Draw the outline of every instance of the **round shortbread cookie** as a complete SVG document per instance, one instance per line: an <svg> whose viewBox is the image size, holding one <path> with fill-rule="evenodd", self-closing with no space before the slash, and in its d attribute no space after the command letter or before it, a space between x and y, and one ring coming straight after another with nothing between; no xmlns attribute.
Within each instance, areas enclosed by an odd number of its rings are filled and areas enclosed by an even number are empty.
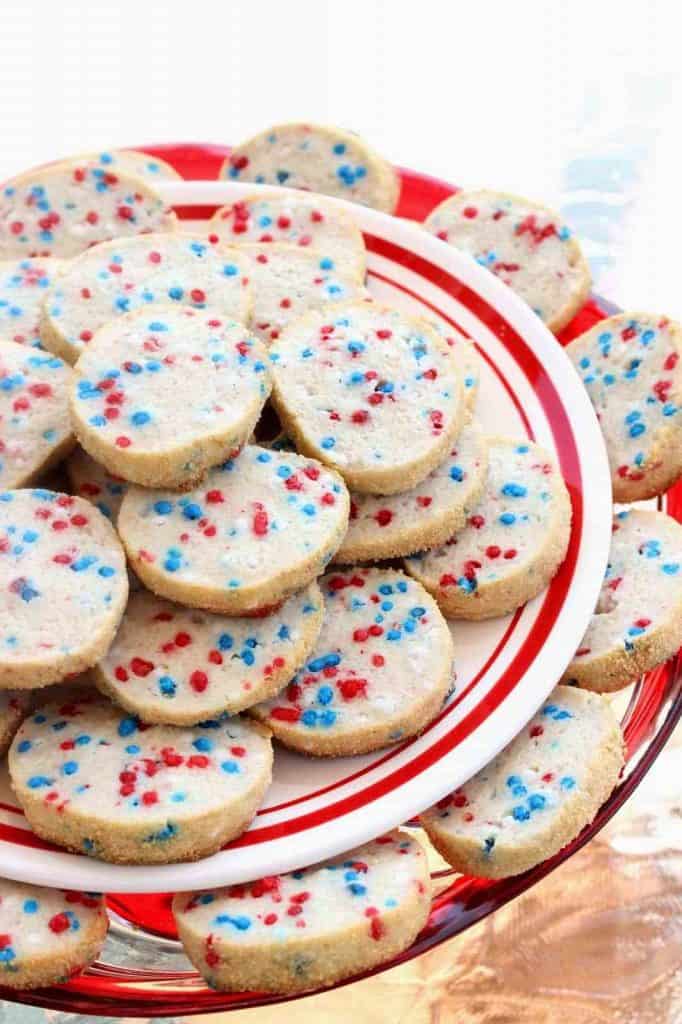
<svg viewBox="0 0 682 1024"><path fill-rule="evenodd" d="M68 161L20 174L0 187L0 259L42 256L74 257L99 242L152 231L173 231L176 225L175 214L168 210L163 199L149 182L121 166L114 172L101 167Z"/></svg>
<svg viewBox="0 0 682 1024"><path fill-rule="evenodd" d="M32 705L32 695L24 691L0 690L0 757L6 752L17 730L23 719L28 713Z"/></svg>
<svg viewBox="0 0 682 1024"><path fill-rule="evenodd" d="M248 286L249 260L234 249L210 245L205 238L179 233L141 236L133 239L120 239L95 247L65 267L45 296L41 326L41 336L44 346L72 363L77 360L100 327L119 316L156 303L177 303L247 323L251 309L251 294Z"/></svg>
<svg viewBox="0 0 682 1024"><path fill-rule="evenodd" d="M430 908L431 885L425 853L418 841L397 830L349 852L303 869L217 890L175 894L173 908L178 932L187 955L212 988L235 991L262 991L293 993L326 986L391 959L410 945L426 922Z"/></svg>
<svg viewBox="0 0 682 1024"><path fill-rule="evenodd" d="M454 681L452 635L435 602L417 582L394 570L360 569L326 575L319 581L326 604L321 633L311 657L286 689L275 698L251 709L251 713L270 727L277 739L290 748L316 756L343 756L370 752L419 733L437 714Z"/></svg>
<svg viewBox="0 0 682 1024"><path fill-rule="evenodd" d="M620 726L607 700L572 687L558 686L522 732L489 764L465 784L422 814L420 821L437 850L457 871L481 877L500 878L522 873L558 852L590 822L616 785L624 763L624 744Z"/></svg>
<svg viewBox="0 0 682 1024"><path fill-rule="evenodd" d="M663 494L682 474L682 325L663 317L637 313L624 313L601 321L566 347L566 351L576 367L594 406L605 440L611 469L614 500L625 503Z"/></svg>
<svg viewBox="0 0 682 1024"><path fill-rule="evenodd" d="M337 469L352 489L361 493L390 494L409 490L426 477L448 454L465 418L461 379L448 347L429 324L374 303L354 302L312 312L290 325L269 349L274 378L273 401L285 429L299 449Z"/></svg>
<svg viewBox="0 0 682 1024"><path fill-rule="evenodd" d="M290 192L276 195L263 196L259 194L244 197L240 200L217 211L208 223L209 239L212 243L221 241L226 244L257 243L287 243L305 248L310 247L332 258L336 270L356 279L360 284L364 281L366 269L366 252L362 233L349 214L320 196L311 197Z"/></svg>
<svg viewBox="0 0 682 1024"><path fill-rule="evenodd" d="M0 492L0 688L37 688L88 668L104 656L114 636L127 601L128 587L124 552L114 530L104 516L82 499L41 489Z"/></svg>
<svg viewBox="0 0 682 1024"><path fill-rule="evenodd" d="M68 408L68 392L73 374L70 368L58 358L48 353L9 341L0 340L0 490L23 486L30 483L57 464L68 454L75 444Z"/></svg>
<svg viewBox="0 0 682 1024"><path fill-rule="evenodd" d="M74 493L92 504L115 525L123 498L128 488L128 483L121 478L112 475L99 463L93 460L82 448L78 447L65 463L68 480Z"/></svg>
<svg viewBox="0 0 682 1024"><path fill-rule="evenodd" d="M311 653L321 629L324 606L318 587L312 583L264 618L232 618L180 607L143 591L132 596L114 643L93 673L97 686L115 702L147 721L179 725L192 725L225 712L231 715L274 695L289 681Z"/></svg>
<svg viewBox="0 0 682 1024"><path fill-rule="evenodd" d="M179 603L236 616L273 605L310 583L324 568L340 544L348 524L349 496L341 478L318 463L293 453L279 453L248 444L237 458L210 472L204 484L182 497L170 491L150 491L132 486L125 496L118 518L118 528L134 571L151 590Z"/></svg>
<svg viewBox="0 0 682 1024"><path fill-rule="evenodd" d="M663 512L637 509L616 513L608 564L595 612L573 660L566 670L564 680L597 692L607 692L619 689L636 680L639 676L675 654L682 643L682 525Z"/></svg>
<svg viewBox="0 0 682 1024"><path fill-rule="evenodd" d="M458 193L439 204L426 218L424 225L428 231L471 255L517 293L552 330L557 331L571 319L587 299L591 284L589 267L574 236L556 213L528 199L494 191L478 190Z"/></svg>
<svg viewBox="0 0 682 1024"><path fill-rule="evenodd" d="M55 276L66 265L62 260L45 258L43 259L26 259L0 262L0 337L21 344L41 348L39 324L43 299Z"/></svg>
<svg viewBox="0 0 682 1024"><path fill-rule="evenodd" d="M400 189L400 179L394 167L372 149L356 134L333 127L304 123L275 125L236 147L221 168L220 177L246 182L283 186L331 195L392 213L397 205Z"/></svg>
<svg viewBox="0 0 682 1024"><path fill-rule="evenodd" d="M487 441L477 427L470 425L463 429L448 456L427 478L410 491L383 497L375 495L351 494L351 507L348 531L334 559L339 564L350 564L402 556L444 543L465 525L468 511L476 504L484 489L487 473Z"/></svg>
<svg viewBox="0 0 682 1024"><path fill-rule="evenodd" d="M278 338L284 328L310 310L332 310L335 303L369 298L367 291L354 275L345 274L336 270L334 260L323 253L282 244L248 244L240 248L251 260L250 282L253 294L253 308L250 323L261 339L269 343Z"/></svg>
<svg viewBox="0 0 682 1024"><path fill-rule="evenodd" d="M455 329L445 326L441 321L429 320L429 324L434 328L445 341L450 349L463 385L463 395L465 410L465 421L471 421L474 414L479 388L481 368L481 361L476 351L474 343L458 333Z"/></svg>
<svg viewBox="0 0 682 1024"><path fill-rule="evenodd" d="M182 180L182 176L167 162L160 158L138 150L112 150L82 155L74 159L87 164L95 164L102 168L116 172L120 169L125 169L148 181L155 182L167 180Z"/></svg>
<svg viewBox="0 0 682 1024"><path fill-rule="evenodd" d="M13 788L35 833L69 849L115 863L164 863L198 859L211 854L247 828L271 780L272 752L269 732L257 723L237 718L210 720L190 729L159 725L146 726L97 694L63 704L58 701L43 706L20 726L9 753L9 768Z"/></svg>
<svg viewBox="0 0 682 1024"><path fill-rule="evenodd" d="M83 893L30 885L0 878L0 985L18 989L28 989L66 982L91 964L99 955L108 931L108 918L102 896L96 893Z"/></svg>
<svg viewBox="0 0 682 1024"><path fill-rule="evenodd" d="M449 618L482 619L507 614L539 594L556 573L565 557L570 537L571 503L564 481L551 456L536 444L507 438L488 438L488 473L483 496L471 510L467 525L444 545L406 559L406 568L436 599L444 614Z"/></svg>
<svg viewBox="0 0 682 1024"><path fill-rule="evenodd" d="M102 326L76 364L69 398L72 426L83 448L111 473L145 486L189 489L203 479L207 471L240 449L251 435L272 387L265 347L241 324L213 313L159 305L150 310L144 307Z"/></svg>

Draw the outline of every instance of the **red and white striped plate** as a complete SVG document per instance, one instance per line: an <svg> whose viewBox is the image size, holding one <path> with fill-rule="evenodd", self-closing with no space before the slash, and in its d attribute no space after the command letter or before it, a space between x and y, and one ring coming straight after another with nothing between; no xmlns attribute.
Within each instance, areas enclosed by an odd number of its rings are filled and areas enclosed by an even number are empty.
<svg viewBox="0 0 682 1024"><path fill-rule="evenodd" d="M0 781L0 875L52 886L114 892L159 892L215 886L288 870L339 853L409 819L475 773L518 733L551 690L580 642L598 594L610 544L611 494L606 453L594 413L582 385L558 342L520 298L474 261L405 220L345 203L365 233L369 256L369 288L376 297L405 310L437 317L475 342L484 363L477 414L485 430L533 439L556 452L573 502L572 538L566 562L546 592L510 617L490 622L452 624L457 656L457 688L445 707L420 737L371 756L311 761L278 749L273 784L253 824L241 838L212 857L197 863L149 867L115 866L57 850L32 835L4 777ZM217 207L253 189L251 185L199 180L164 183L164 193L185 220L204 219ZM210 161L214 157L208 147L187 147ZM175 164L182 173L193 172L182 163L184 148ZM401 214L425 215L402 204Z"/></svg>

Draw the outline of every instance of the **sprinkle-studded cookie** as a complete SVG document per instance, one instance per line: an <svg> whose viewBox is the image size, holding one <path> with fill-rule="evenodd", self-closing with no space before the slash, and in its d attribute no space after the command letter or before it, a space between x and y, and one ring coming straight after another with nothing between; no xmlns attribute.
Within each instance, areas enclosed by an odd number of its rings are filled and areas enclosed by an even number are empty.
<svg viewBox="0 0 682 1024"><path fill-rule="evenodd" d="M250 710L271 728L276 738L289 747L315 756L333 756L365 753L417 734L435 717L453 683L453 644L450 631L434 601L417 582L393 570L363 569L326 575L320 582L325 601L325 614L319 639L311 656L288 687L273 699Z"/></svg>
<svg viewBox="0 0 682 1024"><path fill-rule="evenodd" d="M326 986L384 962L409 946L426 922L429 913L431 885L424 851L418 842L399 830L388 834L347 853L308 868L218 890L176 894L172 908L185 952L212 988L237 991L251 990L290 993Z"/></svg>
<svg viewBox="0 0 682 1024"><path fill-rule="evenodd" d="M433 328L426 323L375 303L353 302L310 313L290 325L269 349L274 377L273 400L287 433L295 441L297 448L337 469L352 489L361 493L390 494L409 490L426 477L447 456L465 418L462 381L448 347Z"/></svg>
<svg viewBox="0 0 682 1024"><path fill-rule="evenodd" d="M182 176L167 162L158 157L136 150L112 150L89 154L75 158L81 163L94 164L107 171L112 171L116 173L118 169L123 168L146 180L153 182L168 180L182 180Z"/></svg>
<svg viewBox="0 0 682 1024"><path fill-rule="evenodd" d="M409 491L388 496L352 494L349 527L343 542L335 557L335 562L349 564L402 556L444 543L466 524L468 510L476 504L484 489L487 472L487 441L477 427L470 425L463 429L448 456L426 479Z"/></svg>
<svg viewBox="0 0 682 1024"><path fill-rule="evenodd" d="M555 575L565 556L570 536L571 506L566 486L552 457L536 444L505 438L489 438L488 472L485 490L478 504L471 508L466 526L443 546L406 559L406 568L436 599L445 615L452 618L481 619L504 615L537 595Z"/></svg>
<svg viewBox="0 0 682 1024"><path fill-rule="evenodd" d="M158 594L183 604L237 616L275 604L311 582L321 572L338 547L348 525L349 495L339 476L312 460L289 452L279 453L248 444L238 457L211 471L202 485L182 497L170 491L152 491L131 486L123 502L117 524L133 568L143 582Z"/></svg>
<svg viewBox="0 0 682 1024"><path fill-rule="evenodd" d="M84 969L98 957L108 930L108 920L103 899L99 894L60 890L25 884L0 878L0 985L18 989L36 988L67 981Z"/></svg>
<svg viewBox="0 0 682 1024"><path fill-rule="evenodd" d="M44 259L25 259L0 262L0 337L21 344L41 348L39 324L43 299L55 276L66 265L61 260L46 258Z"/></svg>
<svg viewBox="0 0 682 1024"><path fill-rule="evenodd" d="M614 499L620 502L630 502L661 494L673 484L682 473L682 326L664 317L638 313L624 313L602 321L567 346L566 350L584 383L595 409L606 443L611 468Z"/></svg>
<svg viewBox="0 0 682 1024"><path fill-rule="evenodd" d="M558 686L520 734L500 754L468 782L421 815L421 823L438 851L458 872L497 879L522 873L558 852L590 822L615 786L624 763L624 746L620 726L607 700L572 687Z"/></svg>
<svg viewBox="0 0 682 1024"><path fill-rule="evenodd" d="M34 831L42 837L74 851L116 863L167 863L209 856L248 826L271 779L272 750L269 733L260 724L235 718L207 721L196 727L147 726L98 695L62 703L55 701L40 708L19 729L9 752L9 767L13 788Z"/></svg>
<svg viewBox="0 0 682 1024"><path fill-rule="evenodd" d="M552 330L558 330L572 318L587 298L591 283L589 268L577 241L557 214L536 203L523 198L493 191L480 190L458 193L443 202L430 213L425 222L426 229L439 238L468 253L515 291Z"/></svg>
<svg viewBox="0 0 682 1024"><path fill-rule="evenodd" d="M72 375L72 370L59 359L49 353L13 342L0 340L0 490L22 486L34 481L37 476L48 470L68 454L75 442L68 411L68 390Z"/></svg>
<svg viewBox="0 0 682 1024"><path fill-rule="evenodd" d="M337 128L304 123L292 123L274 126L236 147L221 169L221 177L236 181L283 186L331 195L392 213L398 202L400 181L396 170L356 135Z"/></svg>
<svg viewBox="0 0 682 1024"><path fill-rule="evenodd" d="M332 308L332 304L369 297L357 276L337 271L334 259L317 251L302 249L286 244L252 244L241 247L251 260L250 280L253 294L253 309L250 324L264 341L271 342L278 338L285 327L308 311Z"/></svg>
<svg viewBox="0 0 682 1024"><path fill-rule="evenodd" d="M31 695L24 691L0 690L0 756L4 755L10 744L14 735L23 719L29 711L31 706Z"/></svg>
<svg viewBox="0 0 682 1024"><path fill-rule="evenodd" d="M241 448L251 434L272 387L265 347L241 324L210 311L160 305L136 310L101 327L77 362L70 391L70 408L73 428L84 449L113 474L146 486L189 489L204 477L208 469Z"/></svg>
<svg viewBox="0 0 682 1024"><path fill-rule="evenodd" d="M208 223L209 239L212 243L222 242L233 245L244 243L286 243L305 248L312 248L331 257L337 271L354 278L360 283L364 281L366 265L366 252L362 234L349 213L319 196L311 197L290 192L265 196L254 194L218 210Z"/></svg>
<svg viewBox="0 0 682 1024"><path fill-rule="evenodd" d="M458 333L455 329L445 325L442 321L429 320L430 325L435 328L451 350L453 358L462 381L465 412L465 420L470 421L473 416L478 395L481 369L481 361L476 351L474 344Z"/></svg>
<svg viewBox="0 0 682 1024"><path fill-rule="evenodd" d="M74 257L98 242L151 231L166 231L175 229L176 218L150 183L121 166L114 172L103 167L70 161L25 173L0 186L0 259L42 256Z"/></svg>
<svg viewBox="0 0 682 1024"><path fill-rule="evenodd" d="M65 463L68 480L73 493L85 499L97 508L115 525L123 498L129 485L122 478L111 475L102 465L94 460L82 449L78 447Z"/></svg>
<svg viewBox="0 0 682 1024"><path fill-rule="evenodd" d="M82 499L44 490L0 491L0 687L6 689L39 687L88 668L104 655L117 629L129 593L123 550L113 529L104 516Z"/></svg>
<svg viewBox="0 0 682 1024"><path fill-rule="evenodd" d="M278 693L311 654L321 628L324 606L318 587L312 583L264 618L230 618L175 605L144 591L133 595L113 645L93 673L100 689L120 705L147 721L189 726L225 712L233 714Z"/></svg>
<svg viewBox="0 0 682 1024"><path fill-rule="evenodd" d="M210 245L204 238L179 233L162 235L155 234L117 240L96 247L70 263L59 276L45 297L41 322L41 336L44 346L72 363L77 360L102 325L122 315L158 303L188 306L247 323L251 308L251 297L248 285L249 260L233 249Z"/></svg>
<svg viewBox="0 0 682 1024"><path fill-rule="evenodd" d="M566 671L565 680L597 692L607 692L619 689L634 681L642 674L673 655L682 643L682 525L664 513L639 509L618 512L614 519L609 561L595 612L573 660Z"/></svg>

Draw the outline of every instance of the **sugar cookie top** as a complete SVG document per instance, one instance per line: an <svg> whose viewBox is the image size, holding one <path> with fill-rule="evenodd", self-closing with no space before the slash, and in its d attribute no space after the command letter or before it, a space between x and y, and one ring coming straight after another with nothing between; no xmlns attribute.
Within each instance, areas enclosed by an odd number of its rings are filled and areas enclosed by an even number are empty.
<svg viewBox="0 0 682 1024"><path fill-rule="evenodd" d="M624 313L602 321L567 346L566 350L585 385L598 417L606 442L616 500L627 501L649 497L666 489L682 471L682 367L679 362L682 351L682 329L679 324L662 317L645 314Z"/></svg>
<svg viewBox="0 0 682 1024"><path fill-rule="evenodd" d="M73 492L92 504L113 523L116 523L121 504L128 487L128 483L118 476L111 475L100 463L94 461L82 448L78 447L66 462L66 471Z"/></svg>
<svg viewBox="0 0 682 1024"><path fill-rule="evenodd" d="M68 409L68 389L72 375L71 369L55 356L13 342L0 340L0 490L28 484L52 454L71 442L72 432Z"/></svg>
<svg viewBox="0 0 682 1024"><path fill-rule="evenodd" d="M40 347L39 324L43 299L57 272L65 266L64 262L57 259L46 258L42 259L25 259L0 262L0 338L35 347Z"/></svg>
<svg viewBox="0 0 682 1024"><path fill-rule="evenodd" d="M586 299L591 284L589 269L578 244L568 228L555 213L527 199L502 193L482 190L458 193L443 202L431 212L424 222L426 229L441 239L468 253L521 296L551 329L556 330L567 323Z"/></svg>
<svg viewBox="0 0 682 1024"><path fill-rule="evenodd" d="M478 395L481 369L481 360L477 353L474 343L461 334L454 328L438 320L428 320L429 324L433 326L446 343L450 349L463 385L463 396L468 418L472 417Z"/></svg>
<svg viewBox="0 0 682 1024"><path fill-rule="evenodd" d="M160 158L138 150L112 150L83 155L77 158L80 163L95 164L108 171L116 171L120 168L126 169L142 178L152 182L167 180L182 180L182 176L166 161Z"/></svg>
<svg viewBox="0 0 682 1024"><path fill-rule="evenodd" d="M97 166L67 161L19 175L0 188L0 258L44 256L74 257L98 242L144 232L171 230L175 227L175 215L167 209L164 201L149 182L122 167L113 171Z"/></svg>
<svg viewBox="0 0 682 1024"><path fill-rule="evenodd" d="M284 244L250 245L241 247L252 261L250 278L253 294L252 326L264 341L273 342L288 324L310 310L325 308L330 304L367 297L366 290L355 274L338 272L334 259L321 251L306 250Z"/></svg>
<svg viewBox="0 0 682 1024"><path fill-rule="evenodd" d="M203 238L178 233L145 235L132 239L120 239L95 247L68 265L46 295L43 320L45 346L74 362L103 324L121 315L154 303L177 303L201 310L209 308L217 314L246 322L251 308L251 299L247 279L250 266L248 260L233 249L211 245Z"/></svg>
<svg viewBox="0 0 682 1024"><path fill-rule="evenodd" d="M253 194L218 210L208 224L210 242L221 241L226 244L283 242L305 248L313 248L333 259L335 269L353 276L361 283L365 273L366 253L362 234L350 215L319 196L305 196L300 194L283 192L267 196Z"/></svg>
<svg viewBox="0 0 682 1024"><path fill-rule="evenodd" d="M173 911L179 924L193 933L214 934L214 940L249 947L263 943L330 936L356 925L363 925L374 939L379 940L384 932L382 916L398 909L417 892L423 894L428 881L424 850L416 840L401 832L392 832L367 844L308 868L215 890L176 894Z"/></svg>
<svg viewBox="0 0 682 1024"><path fill-rule="evenodd" d="M0 878L0 983L5 975L35 965L35 961L53 957L57 960L70 952L77 952L91 930L107 920L103 897L99 894L76 892L31 885Z"/></svg>
<svg viewBox="0 0 682 1024"><path fill-rule="evenodd" d="M374 303L353 303L311 313L291 325L270 349L275 384L273 396L285 427L300 448L339 470L354 490L388 493L406 490L428 474L444 457L461 424L463 409L461 381L447 346L428 324Z"/></svg>

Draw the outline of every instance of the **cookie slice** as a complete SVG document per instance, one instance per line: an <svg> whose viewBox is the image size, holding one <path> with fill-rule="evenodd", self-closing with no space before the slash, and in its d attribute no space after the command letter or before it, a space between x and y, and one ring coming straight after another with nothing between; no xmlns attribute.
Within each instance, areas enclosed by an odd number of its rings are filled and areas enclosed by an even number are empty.
<svg viewBox="0 0 682 1024"><path fill-rule="evenodd" d="M120 507L128 487L128 483L121 478L111 475L104 467L89 456L79 445L65 463L68 480L73 493L91 503L115 525Z"/></svg>
<svg viewBox="0 0 682 1024"><path fill-rule="evenodd" d="M25 259L0 262L0 337L20 344L41 348L39 328L39 324L43 299L55 276L65 265L64 261L50 258L40 259Z"/></svg>
<svg viewBox="0 0 682 1024"><path fill-rule="evenodd" d="M600 322L567 346L566 350L584 383L595 409L606 443L611 470L614 500L625 503L663 494L682 474L682 326L664 317L638 313L623 313Z"/></svg>
<svg viewBox="0 0 682 1024"><path fill-rule="evenodd" d="M32 828L41 837L74 851L116 863L165 863L198 859L213 853L248 826L271 780L272 753L269 732L258 724L236 718L207 721L196 727L146 726L102 697L90 695L67 703L55 702L41 707L20 727L9 752L9 768L13 788Z"/></svg>
<svg viewBox="0 0 682 1024"><path fill-rule="evenodd" d="M429 324L375 303L352 302L309 313L288 327L270 349L274 380L273 401L285 429L301 450L338 470L352 489L361 493L390 494L409 490L426 477L448 454L465 418L461 379L448 347Z"/></svg>
<svg viewBox="0 0 682 1024"><path fill-rule="evenodd" d="M392 213L397 205L401 181L395 168L356 135L338 128L307 123L289 123L272 127L236 147L221 169L220 177L239 181L282 186L331 195Z"/></svg>
<svg viewBox="0 0 682 1024"><path fill-rule="evenodd" d="M10 341L0 340L0 490L24 486L59 463L75 445L68 409L68 391L72 376L72 370L59 359L47 353Z"/></svg>
<svg viewBox="0 0 682 1024"><path fill-rule="evenodd" d="M251 308L251 295L248 285L249 261L236 250L210 244L202 237L178 233L172 234L149 234L133 238L120 239L95 247L70 263L57 278L45 297L41 322L41 336L44 346L74 364L101 326L122 315L158 303L188 306L247 323Z"/></svg>
<svg viewBox="0 0 682 1024"><path fill-rule="evenodd" d="M66 982L90 965L99 955L108 931L108 919L103 898L100 894L58 890L0 878L0 984L17 989L32 989Z"/></svg>
<svg viewBox="0 0 682 1024"><path fill-rule="evenodd" d="M182 180L182 176L166 161L160 158L138 150L112 150L83 155L77 158L81 163L94 164L107 171L111 171L115 173L118 169L123 168L150 182L169 180Z"/></svg>
<svg viewBox="0 0 682 1024"><path fill-rule="evenodd" d="M453 643L449 629L434 601L418 583L393 570L362 569L326 575L319 581L326 604L321 633L311 657L288 687L278 696L251 709L251 713L270 727L277 739L290 748L315 756L343 756L370 752L419 733L436 715L453 683Z"/></svg>
<svg viewBox="0 0 682 1024"><path fill-rule="evenodd" d="M44 490L0 491L0 688L38 688L90 667L104 655L114 636L127 601L128 589L124 552L116 534L103 515L82 499Z"/></svg>
<svg viewBox="0 0 682 1024"><path fill-rule="evenodd" d="M477 190L459 192L438 205L425 220L424 227L439 238L468 253L515 291L554 332L570 321L587 299L591 284L589 267L574 236L556 213L528 199L495 191Z"/></svg>
<svg viewBox="0 0 682 1024"><path fill-rule="evenodd" d="M499 878L520 874L558 852L590 822L615 787L624 764L624 744L618 720L606 699L571 687L558 686L524 730L488 765L473 778L422 815L420 821L437 850L458 871L480 877Z"/></svg>
<svg viewBox="0 0 682 1024"><path fill-rule="evenodd" d="M24 691L0 690L0 756L4 755L11 743L12 739L23 719L28 713L31 707L31 695Z"/></svg>
<svg viewBox="0 0 682 1024"><path fill-rule="evenodd" d="M366 270L366 251L361 231L347 212L320 196L310 196L284 191L279 194L246 196L234 203L220 208L208 223L210 241L234 245L245 243L287 243L304 248L312 248L332 258L336 270L363 283Z"/></svg>
<svg viewBox="0 0 682 1024"><path fill-rule="evenodd" d="M352 494L348 532L334 558L338 564L347 564L402 556L444 543L466 524L468 510L476 504L485 486L488 461L486 439L477 427L470 425L463 429L448 456L427 478L410 491L387 496Z"/></svg>
<svg viewBox="0 0 682 1024"><path fill-rule="evenodd" d="M66 161L24 173L8 181L0 190L0 259L42 256L73 257L99 242L143 232L175 230L176 215L167 208L161 196L150 183L121 166L114 171L76 161Z"/></svg>
<svg viewBox="0 0 682 1024"><path fill-rule="evenodd" d="M317 462L292 453L279 453L248 444L237 458L210 472L201 486L181 497L174 492L131 487L123 501L117 525L134 570L146 586L163 596L182 604L231 615L242 615L277 603L311 582L324 568L340 544L348 523L349 495L340 478Z"/></svg>
<svg viewBox="0 0 682 1024"><path fill-rule="evenodd" d="M251 244L242 246L241 250L248 255L251 261L250 281L253 293L253 307L250 324L264 342L271 342L278 338L284 328L310 310L333 308L332 304L369 297L366 290L356 277L339 271L329 255L288 245L271 243L259 245Z"/></svg>
<svg viewBox="0 0 682 1024"><path fill-rule="evenodd" d="M483 496L471 510L466 526L444 545L406 559L406 568L437 600L443 613L449 618L482 619L504 615L530 600L542 591L556 573L565 557L570 537L571 502L563 479L550 454L536 444L505 438L489 438L487 479Z"/></svg>
<svg viewBox="0 0 682 1024"><path fill-rule="evenodd" d="M185 952L212 988L231 991L264 991L286 994L327 986L389 960L410 945L425 924L429 915L431 886L425 854L418 841L397 830L339 856L304 869L222 889L176 894L172 909Z"/></svg>
<svg viewBox="0 0 682 1024"><path fill-rule="evenodd" d="M453 358L463 384L463 397L465 413L465 421L470 422L473 417L479 390L481 367L481 360L476 351L475 345L460 334L454 329L437 320L428 320L429 324L439 333L451 350Z"/></svg>
<svg viewBox="0 0 682 1024"><path fill-rule="evenodd" d="M598 692L607 692L619 689L636 680L639 676L675 654L682 643L682 525L662 512L637 509L616 513L608 565L595 612L573 660L566 671L565 680Z"/></svg>

